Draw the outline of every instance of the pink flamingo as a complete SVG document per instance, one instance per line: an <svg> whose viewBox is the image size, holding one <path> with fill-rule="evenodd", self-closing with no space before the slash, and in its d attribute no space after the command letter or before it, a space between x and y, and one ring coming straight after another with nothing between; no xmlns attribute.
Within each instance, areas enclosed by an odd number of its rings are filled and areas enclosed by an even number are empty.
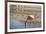
<svg viewBox="0 0 46 34"><path fill-rule="evenodd" d="M26 20L25 23L25 29L26 27L26 23L28 20L31 24L31 22L34 18L34 15L28 15Z"/></svg>

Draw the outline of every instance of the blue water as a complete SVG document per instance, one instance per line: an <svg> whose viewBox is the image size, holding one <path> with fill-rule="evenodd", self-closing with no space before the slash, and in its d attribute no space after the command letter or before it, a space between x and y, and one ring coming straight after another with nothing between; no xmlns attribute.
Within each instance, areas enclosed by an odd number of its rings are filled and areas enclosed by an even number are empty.
<svg viewBox="0 0 46 34"><path fill-rule="evenodd" d="M25 22L21 22L11 18L11 20L10 20L10 29L24 29L25 28ZM37 22L34 23L33 21L31 24L30 23L26 23L26 28L40 28L41 27L41 23ZM30 25L30 26L29 26Z"/></svg>

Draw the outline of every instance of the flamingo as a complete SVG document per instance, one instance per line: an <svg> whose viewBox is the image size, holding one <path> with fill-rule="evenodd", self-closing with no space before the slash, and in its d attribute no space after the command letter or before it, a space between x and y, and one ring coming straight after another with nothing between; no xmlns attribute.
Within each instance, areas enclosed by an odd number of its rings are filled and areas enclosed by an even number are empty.
<svg viewBox="0 0 46 34"><path fill-rule="evenodd" d="M26 23L28 20L31 24L31 22L34 18L34 15L28 15L26 20L25 23L25 29L26 27Z"/></svg>

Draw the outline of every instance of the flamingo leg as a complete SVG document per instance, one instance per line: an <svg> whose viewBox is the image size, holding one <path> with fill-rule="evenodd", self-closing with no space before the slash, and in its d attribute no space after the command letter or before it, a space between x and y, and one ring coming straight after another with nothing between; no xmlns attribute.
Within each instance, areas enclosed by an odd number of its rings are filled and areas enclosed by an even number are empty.
<svg viewBox="0 0 46 34"><path fill-rule="evenodd" d="M31 22L29 23L29 27L30 29Z"/></svg>
<svg viewBox="0 0 46 34"><path fill-rule="evenodd" d="M26 21L25 23L25 29L26 27Z"/></svg>
<svg viewBox="0 0 46 34"><path fill-rule="evenodd" d="M25 27L26 29L26 24L27 20L25 22Z"/></svg>

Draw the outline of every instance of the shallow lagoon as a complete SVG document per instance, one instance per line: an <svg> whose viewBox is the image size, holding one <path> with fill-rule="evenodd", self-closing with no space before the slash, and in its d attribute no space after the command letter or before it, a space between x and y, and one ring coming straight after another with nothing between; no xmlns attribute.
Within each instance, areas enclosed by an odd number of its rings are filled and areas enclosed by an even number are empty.
<svg viewBox="0 0 46 34"><path fill-rule="evenodd" d="M10 29L24 29L25 27L25 22L21 21L21 22L16 20L12 18L10 20ZM26 23L26 28L40 28L41 27L41 23L37 22L31 22L31 25L30 23ZM30 25L30 26L29 27L29 25Z"/></svg>

